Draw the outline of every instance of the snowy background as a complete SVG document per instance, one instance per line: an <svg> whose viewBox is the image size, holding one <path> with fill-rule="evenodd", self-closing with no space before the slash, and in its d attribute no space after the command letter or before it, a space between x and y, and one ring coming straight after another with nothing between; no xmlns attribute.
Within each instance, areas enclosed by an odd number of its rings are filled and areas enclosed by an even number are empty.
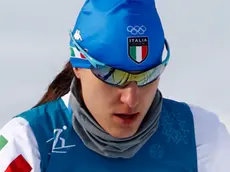
<svg viewBox="0 0 230 172"><path fill-rule="evenodd" d="M199 105L208 110L218 114L221 120L230 128L230 103L229 99L230 95L230 70L229 66L230 62L229 52L230 46L230 13L229 9L230 5L230 0L220 0L216 1L208 0L194 0L190 1L178 0L157 0L156 3L172 53L172 57L169 65L162 77L160 87L165 97L187 102L191 104ZM53 78L62 68L65 63L68 59L69 52L68 45L68 30L72 28L75 22L75 19L84 0L49 1L41 0L37 1L23 0L19 1L7 0L8 1L0 0L0 89L0 101L1 105L0 112L0 128L15 115L27 109L36 104Z"/></svg>

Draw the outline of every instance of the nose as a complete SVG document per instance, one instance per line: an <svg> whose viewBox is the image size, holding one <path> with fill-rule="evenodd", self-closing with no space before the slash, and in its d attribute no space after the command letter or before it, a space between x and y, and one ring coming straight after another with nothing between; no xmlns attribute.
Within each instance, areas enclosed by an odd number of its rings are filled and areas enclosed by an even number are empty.
<svg viewBox="0 0 230 172"><path fill-rule="evenodd" d="M135 108L139 103L139 89L141 89L137 86L136 82L131 82L125 87L121 89L123 89L121 95L121 99L120 97L121 102L126 104L131 108Z"/></svg>

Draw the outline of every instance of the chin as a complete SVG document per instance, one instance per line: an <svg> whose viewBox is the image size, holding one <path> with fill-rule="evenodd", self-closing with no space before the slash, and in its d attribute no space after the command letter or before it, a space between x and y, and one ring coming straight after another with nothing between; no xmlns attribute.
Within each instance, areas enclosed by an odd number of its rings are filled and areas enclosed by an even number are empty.
<svg viewBox="0 0 230 172"><path fill-rule="evenodd" d="M109 126L111 127L107 128L107 132L112 136L116 138L120 138L120 139L124 138L128 138L133 136L134 135L135 135L139 128L142 121L142 119L138 118L133 124L127 125L123 125L115 123Z"/></svg>

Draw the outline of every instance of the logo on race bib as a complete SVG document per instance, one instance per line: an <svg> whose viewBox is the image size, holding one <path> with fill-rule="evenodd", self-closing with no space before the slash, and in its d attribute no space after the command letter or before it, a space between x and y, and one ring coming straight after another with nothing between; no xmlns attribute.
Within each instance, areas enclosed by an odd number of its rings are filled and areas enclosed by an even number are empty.
<svg viewBox="0 0 230 172"><path fill-rule="evenodd" d="M61 136L64 131L67 130L67 127L65 126L64 125L62 129L54 129L54 137L53 137L47 141L45 142L48 143L52 141L53 141L52 152L53 153L67 153L67 149L70 148L77 146L75 145L67 145L66 142L65 138L64 138Z"/></svg>

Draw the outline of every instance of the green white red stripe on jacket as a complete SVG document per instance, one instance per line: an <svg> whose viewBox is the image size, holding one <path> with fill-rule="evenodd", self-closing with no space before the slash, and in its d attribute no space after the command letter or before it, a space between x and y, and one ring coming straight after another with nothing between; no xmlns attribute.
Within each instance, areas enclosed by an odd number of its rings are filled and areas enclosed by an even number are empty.
<svg viewBox="0 0 230 172"><path fill-rule="evenodd" d="M36 140L29 125L27 121L22 118L14 118L10 123L6 124L0 132L0 171L3 172L36 172L40 171L40 155L38 149ZM23 138L28 138L26 139L21 139Z"/></svg>

